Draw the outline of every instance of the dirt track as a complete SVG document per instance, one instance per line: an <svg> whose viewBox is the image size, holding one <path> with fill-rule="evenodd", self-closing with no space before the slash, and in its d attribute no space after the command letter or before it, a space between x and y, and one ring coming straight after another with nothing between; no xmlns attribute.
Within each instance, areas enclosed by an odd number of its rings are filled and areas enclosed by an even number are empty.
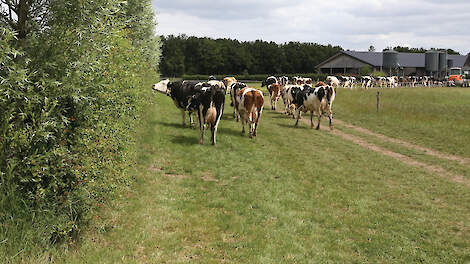
<svg viewBox="0 0 470 264"><path fill-rule="evenodd" d="M367 141L355 135L336 129L332 130L326 125L321 126L321 131L327 131L343 139L351 142L367 149L395 159L405 164L422 169L432 174L434 174L451 181L457 183L470 187L470 180L461 175L450 172L439 166L429 164L390 150ZM399 139L391 138L385 135L374 132L364 128L352 125L338 119L334 119L332 124L347 128L348 128L367 136L373 136L382 141L395 144L414 150L421 151L428 155L444 160L454 161L466 166L466 167L470 167L470 159L454 155L447 154L428 148L416 145ZM304 123L310 126L310 120L302 119ZM327 120L324 120L323 124L327 125ZM283 112L279 111L277 112L281 113Z"/></svg>

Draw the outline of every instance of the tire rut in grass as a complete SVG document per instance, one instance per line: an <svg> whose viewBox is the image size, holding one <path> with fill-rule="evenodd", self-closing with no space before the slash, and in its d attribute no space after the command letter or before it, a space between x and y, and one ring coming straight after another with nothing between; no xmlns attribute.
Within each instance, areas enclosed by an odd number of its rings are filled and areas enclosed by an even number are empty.
<svg viewBox="0 0 470 264"><path fill-rule="evenodd" d="M321 131L327 131L334 135L338 136L345 140L352 142L362 147L395 159L410 166L417 167L451 181L457 183L470 187L470 181L461 175L459 175L449 172L441 167L432 165L416 160L404 155L373 144L357 136L338 130L331 130L328 128L322 127ZM414 145L410 143L400 140L396 140L380 134L355 126L350 125L342 121L335 119L335 123L348 128L357 128L356 131L369 135L373 135L384 141L387 141L405 146L409 146L411 148L423 151L428 154L438 157L443 159L456 158L451 160L462 162L467 162L464 158L440 153L434 150ZM301 117L301 121L310 126L310 121ZM282 112L278 111L277 112L282 114Z"/></svg>
<svg viewBox="0 0 470 264"><path fill-rule="evenodd" d="M346 122L336 119L335 118L335 122L342 126L352 129L363 134L373 136L384 141L392 143L403 146L407 148L423 152L428 155L436 157L440 159L448 160L457 162L463 165L470 167L470 159L462 157L455 155L447 154L425 147L420 146L398 139L389 137L385 135L377 133L367 129L346 123Z"/></svg>

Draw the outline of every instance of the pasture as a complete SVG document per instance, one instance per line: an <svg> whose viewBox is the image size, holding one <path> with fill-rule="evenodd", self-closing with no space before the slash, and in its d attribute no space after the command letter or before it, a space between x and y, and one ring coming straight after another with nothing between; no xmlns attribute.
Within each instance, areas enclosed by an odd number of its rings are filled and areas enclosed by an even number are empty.
<svg viewBox="0 0 470 264"><path fill-rule="evenodd" d="M181 114L168 97L155 93L155 105L150 109L139 133L141 152L135 172L136 183L111 206L102 210L102 216L78 244L35 258L16 257L25 262L47 262L51 259L62 263L181 263L186 262L211 263L464 263L470 260L470 147L470 90L455 88L398 88L382 90L382 105L380 114L375 111L376 89L366 91L339 89L333 106L335 131L330 132L324 118L322 131L315 131L304 121L295 129L293 119L270 109L267 98L256 139L241 135L241 125L234 121L228 95L215 148L207 140L204 145L197 144L200 130L181 127Z"/></svg>

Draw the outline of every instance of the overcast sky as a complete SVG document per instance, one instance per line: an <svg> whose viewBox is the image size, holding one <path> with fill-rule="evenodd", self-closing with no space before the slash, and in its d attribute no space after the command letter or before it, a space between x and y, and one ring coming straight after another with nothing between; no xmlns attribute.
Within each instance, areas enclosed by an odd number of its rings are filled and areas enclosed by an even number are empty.
<svg viewBox="0 0 470 264"><path fill-rule="evenodd" d="M470 52L470 0L454 0L450 1L430 0L339 0L332 1L322 0L220 0L216 1L202 0L153 0L153 5L158 20L157 34L164 35L183 33L190 36L205 36L215 38L230 38L245 41L251 41L259 39L281 43L290 41L311 42L326 44L339 45L345 49L358 50L367 50L371 44L379 51L388 46L430 47L451 48L463 54Z"/></svg>

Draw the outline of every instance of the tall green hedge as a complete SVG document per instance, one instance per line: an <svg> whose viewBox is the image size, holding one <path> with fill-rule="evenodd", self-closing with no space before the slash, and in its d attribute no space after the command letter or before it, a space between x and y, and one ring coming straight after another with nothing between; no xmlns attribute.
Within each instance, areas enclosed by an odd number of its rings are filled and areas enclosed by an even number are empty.
<svg viewBox="0 0 470 264"><path fill-rule="evenodd" d="M135 162L136 154L134 131L138 127L140 114L149 103L150 81L156 81L158 61L160 55L158 39L154 35L155 24L150 0L138 0L125 2L116 0L97 0L93 1L51 1L47 8L47 20L21 40L8 26L0 28L0 240L0 258L28 249L47 246L79 234L91 216L94 208L108 200L115 192L132 180L128 171Z"/></svg>

